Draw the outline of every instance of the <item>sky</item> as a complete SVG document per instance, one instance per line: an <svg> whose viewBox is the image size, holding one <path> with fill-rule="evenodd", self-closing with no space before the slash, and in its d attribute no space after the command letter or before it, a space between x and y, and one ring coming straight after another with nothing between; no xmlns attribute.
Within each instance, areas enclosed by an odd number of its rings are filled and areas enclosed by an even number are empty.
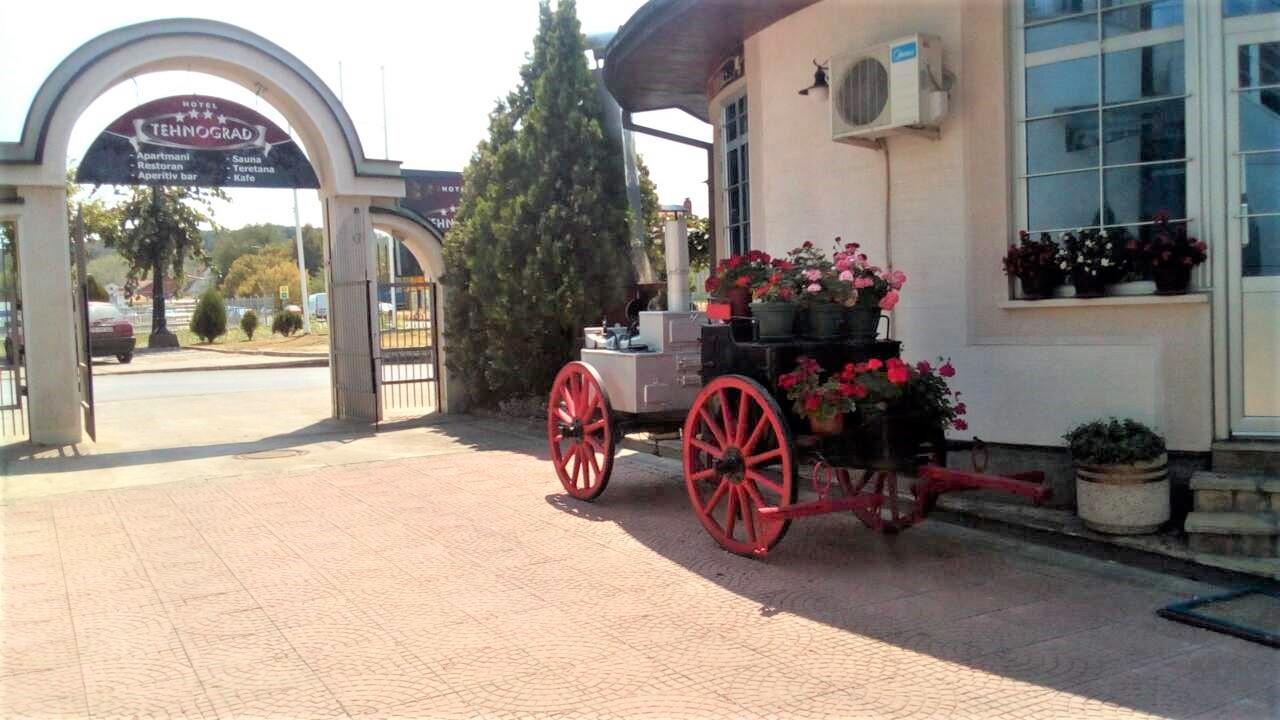
<svg viewBox="0 0 1280 720"><path fill-rule="evenodd" d="M301 59L341 96L369 157L399 160L404 168L461 171L487 130L487 116L496 101L514 87L537 26L537 0L421 0L414 2L367 0L346 6L360 11L340 18L322 2L299 12L297 3L235 0L179 4L149 0L118 3L73 1L65 2L0 2L0 140L17 141L31 99L50 71L75 48L99 34L127 24L175 16L204 17L237 25L265 37ZM83 154L97 134L117 117L140 103L171 95L194 93L218 96L256 109L285 127L285 119L247 89L215 77L185 72L144 74L121 82L98 98L78 121L70 143L71 163ZM703 150L640 135L636 143L658 187L660 201L670 205L691 197L696 213L706 215L706 162ZM231 189L231 203L217 207L215 220L228 228L258 222L293 223L291 190ZM644 0L578 0L578 13L585 33L610 32L626 21ZM636 115L637 122L709 141L711 127L678 110ZM315 191L299 191L302 223L320 223L320 205ZM386 88L385 142L381 75L384 71Z"/></svg>

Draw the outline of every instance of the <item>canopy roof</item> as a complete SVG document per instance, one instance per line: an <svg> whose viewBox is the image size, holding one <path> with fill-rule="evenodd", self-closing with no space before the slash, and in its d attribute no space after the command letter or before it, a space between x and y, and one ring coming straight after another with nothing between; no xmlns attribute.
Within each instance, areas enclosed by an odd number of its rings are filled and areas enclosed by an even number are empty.
<svg viewBox="0 0 1280 720"><path fill-rule="evenodd" d="M618 31L606 50L604 73L606 86L624 109L635 112L672 108L679 108L707 122L706 82L718 64L736 52L744 40L780 19L817 2L813 0L649 0Z"/></svg>

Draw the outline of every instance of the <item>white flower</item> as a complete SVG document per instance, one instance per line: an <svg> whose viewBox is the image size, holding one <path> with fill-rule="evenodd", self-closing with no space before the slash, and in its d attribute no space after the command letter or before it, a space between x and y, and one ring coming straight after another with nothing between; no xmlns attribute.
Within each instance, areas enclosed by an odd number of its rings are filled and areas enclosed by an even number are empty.
<svg viewBox="0 0 1280 720"><path fill-rule="evenodd" d="M1110 265L1110 261L1106 258L1101 259L1101 266L1103 267L1107 267Z"/></svg>
<svg viewBox="0 0 1280 720"><path fill-rule="evenodd" d="M1099 235L1100 235L1100 237L1105 239L1109 237L1108 233L1106 230L1102 230Z"/></svg>
<svg viewBox="0 0 1280 720"><path fill-rule="evenodd" d="M1097 271L1094 269L1090 269L1090 273L1093 275L1097 275Z"/></svg>
<svg viewBox="0 0 1280 720"><path fill-rule="evenodd" d="M1064 261L1060 263L1060 268L1064 270L1068 269L1069 265L1068 261Z"/></svg>
<svg viewBox="0 0 1280 720"><path fill-rule="evenodd" d="M1083 254L1081 254L1077 256L1076 262L1079 263L1083 264L1085 262L1085 258Z"/></svg>

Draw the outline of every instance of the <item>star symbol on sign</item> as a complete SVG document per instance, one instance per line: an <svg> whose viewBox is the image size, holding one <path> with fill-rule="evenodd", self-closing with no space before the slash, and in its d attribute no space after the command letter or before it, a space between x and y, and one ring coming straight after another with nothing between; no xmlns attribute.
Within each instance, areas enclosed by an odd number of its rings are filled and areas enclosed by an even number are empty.
<svg viewBox="0 0 1280 720"><path fill-rule="evenodd" d="M176 121L180 123L185 122L186 116L184 113L177 113L175 117Z"/></svg>
<svg viewBox="0 0 1280 720"><path fill-rule="evenodd" d="M206 119L210 119L213 117L213 113L211 111L207 110L203 112L203 118Z"/></svg>
<svg viewBox="0 0 1280 720"><path fill-rule="evenodd" d="M219 124L224 124L226 123L226 119L225 115L218 114L217 119Z"/></svg>

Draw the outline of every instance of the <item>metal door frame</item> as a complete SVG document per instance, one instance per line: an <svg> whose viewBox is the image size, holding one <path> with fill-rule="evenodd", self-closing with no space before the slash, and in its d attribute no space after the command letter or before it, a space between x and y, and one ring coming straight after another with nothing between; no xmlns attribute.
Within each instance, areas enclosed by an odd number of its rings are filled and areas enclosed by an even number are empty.
<svg viewBox="0 0 1280 720"><path fill-rule="evenodd" d="M0 247L0 277L7 277L10 290L7 295L0 294L0 300L9 302L9 317L5 337L12 351L12 357L7 358L8 368L0 368L0 388L8 384L8 394L12 396L12 403L0 405L0 437L19 439L25 438L28 432L25 401L26 389L24 382L25 374L25 352L22 347L22 329L23 319L17 233L21 232L19 218L12 216L0 216L0 224L10 224L14 229L14 234L8 240L9 253ZM4 260L6 253L12 257L12 264Z"/></svg>
<svg viewBox="0 0 1280 720"><path fill-rule="evenodd" d="M1241 46L1267 42L1280 42L1280 28L1273 20L1270 28L1229 33L1224 37L1225 119L1225 154L1223 162L1226 184L1227 218L1227 272L1228 380L1230 433L1235 436L1280 436L1280 417L1246 416L1244 412L1244 350L1243 303L1247 291L1242 262L1244 224L1253 216L1241 205L1242 191L1243 155L1240 149L1240 135L1238 51ZM1263 292L1280 292L1280 277L1250 279L1249 285L1264 285Z"/></svg>

